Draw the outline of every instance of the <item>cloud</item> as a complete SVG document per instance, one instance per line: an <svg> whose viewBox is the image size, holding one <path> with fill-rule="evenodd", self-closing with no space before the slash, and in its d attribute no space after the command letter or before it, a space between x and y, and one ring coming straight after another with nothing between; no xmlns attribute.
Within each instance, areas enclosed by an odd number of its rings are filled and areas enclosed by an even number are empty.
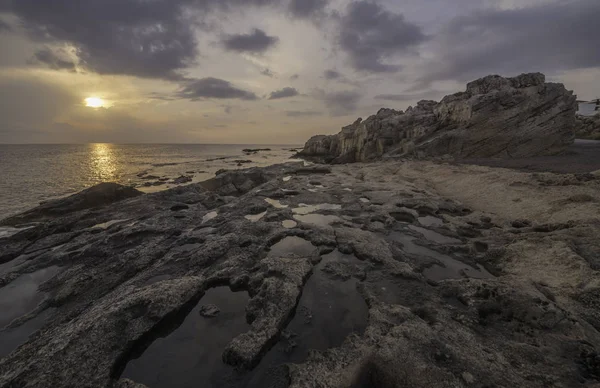
<svg viewBox="0 0 600 388"><path fill-rule="evenodd" d="M5 138L2 133L18 130L27 131L37 131L42 130L79 102L77 97L72 94L69 90L47 81L32 77L23 78L17 77L0 76L0 114L2 121L0 132L0 141L10 142L11 137Z"/></svg>
<svg viewBox="0 0 600 388"><path fill-rule="evenodd" d="M408 101L412 101L420 99L432 94L439 93L436 91L431 91L431 92L411 94L383 94L377 95L373 98L379 100L396 101L401 102Z"/></svg>
<svg viewBox="0 0 600 388"><path fill-rule="evenodd" d="M49 68L57 70L65 70L76 71L76 64L68 58L65 52L60 50L54 51L49 48L45 48L37 51L34 55L35 60L48 66Z"/></svg>
<svg viewBox="0 0 600 388"><path fill-rule="evenodd" d="M268 68L266 68L259 73L261 74L268 77L272 78L276 78L276 77L275 73Z"/></svg>
<svg viewBox="0 0 600 388"><path fill-rule="evenodd" d="M600 33L600 2L596 0L577 0L568 2L544 3L540 5L506 10L488 9L455 18L437 34L432 50L436 55L423 69L424 74L419 80L424 87L432 81L450 79L464 81L493 73L509 75L532 71L552 72L600 66L600 50L598 50L598 37Z"/></svg>
<svg viewBox="0 0 600 388"><path fill-rule="evenodd" d="M297 89L290 87L286 87L280 90L274 91L270 94L269 100L273 100L278 99L292 97L299 95L299 93Z"/></svg>
<svg viewBox="0 0 600 388"><path fill-rule="evenodd" d="M4 21L0 19L0 33L5 32L11 32L12 30L12 29L11 25Z"/></svg>
<svg viewBox="0 0 600 388"><path fill-rule="evenodd" d="M289 79L293 81L299 79L300 77L300 75L298 74L294 74L290 76Z"/></svg>
<svg viewBox="0 0 600 388"><path fill-rule="evenodd" d="M346 14L342 16L340 22L339 43L341 48L349 55L352 66L358 70L377 73L398 71L401 67L396 64L387 64L382 61L398 54L406 52L410 49L427 40L427 37L419 26L405 20L403 15L390 12L383 8L380 4L366 0L352 2L348 5Z"/></svg>
<svg viewBox="0 0 600 388"><path fill-rule="evenodd" d="M219 99L231 99L254 100L259 99L254 93L240 89L234 86L229 82L224 80L211 77L200 79L190 82L181 89L176 95L180 98L189 99L193 101L210 98Z"/></svg>
<svg viewBox="0 0 600 388"><path fill-rule="evenodd" d="M332 116L341 116L350 114L357 110L358 104L363 95L358 91L349 90L345 91L329 92L329 93L322 90L316 90L315 97L322 100Z"/></svg>
<svg viewBox="0 0 600 388"><path fill-rule="evenodd" d="M251 33L245 34L226 35L223 39L223 44L226 49L231 51L242 52L261 53L266 51L276 45L279 40L277 37L267 35L263 30L255 28Z"/></svg>
<svg viewBox="0 0 600 388"><path fill-rule="evenodd" d="M75 47L81 62L90 70L102 74L121 74L157 78L181 78L179 72L193 62L197 54L197 45L193 25L184 15L183 6L189 4L192 0L152 1L122 0L110 0L99 2L95 0L79 0L76 7L71 0L40 1L36 0L7 0L0 3L0 11L12 13L19 18L31 37L40 41L64 43Z"/></svg>
<svg viewBox="0 0 600 388"><path fill-rule="evenodd" d="M296 17L301 18L309 18L313 16L321 11L327 6L328 2L327 0L291 0L289 5L289 9L292 14Z"/></svg>
<svg viewBox="0 0 600 388"><path fill-rule="evenodd" d="M302 117L315 116L319 116L323 114L323 113L319 111L306 110L304 111L287 111L285 112L286 116L291 117Z"/></svg>
<svg viewBox="0 0 600 388"><path fill-rule="evenodd" d="M329 80L333 80L338 79L342 77L342 74L335 70L329 69L324 72L324 75L325 79Z"/></svg>

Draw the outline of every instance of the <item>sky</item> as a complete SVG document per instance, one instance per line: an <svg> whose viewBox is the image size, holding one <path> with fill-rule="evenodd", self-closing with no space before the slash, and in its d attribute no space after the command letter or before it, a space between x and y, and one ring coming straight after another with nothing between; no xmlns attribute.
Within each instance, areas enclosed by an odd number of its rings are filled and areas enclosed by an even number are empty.
<svg viewBox="0 0 600 388"><path fill-rule="evenodd" d="M404 109L422 99L440 100L443 96L464 90L467 82L489 74L513 76L526 72L544 72L549 82L560 82L584 100L600 97L600 2L596 0L0 0L0 143L80 143L84 142L157 143L301 144L314 134L333 134L357 118L375 114L380 107Z"/></svg>

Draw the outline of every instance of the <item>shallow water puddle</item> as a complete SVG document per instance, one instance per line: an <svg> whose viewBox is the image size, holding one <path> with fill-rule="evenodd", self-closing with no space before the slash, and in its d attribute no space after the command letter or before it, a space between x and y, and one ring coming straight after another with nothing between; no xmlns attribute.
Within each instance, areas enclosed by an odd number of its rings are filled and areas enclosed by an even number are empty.
<svg viewBox="0 0 600 388"><path fill-rule="evenodd" d="M41 292L37 289L40 285L54 276L60 271L60 267L56 266L51 266L29 274L23 274L4 287L0 289L0 328L4 327L9 324L15 319L32 311L45 299L46 293Z"/></svg>
<svg viewBox="0 0 600 388"><path fill-rule="evenodd" d="M443 226L444 224L443 220L439 218L431 216L422 216L424 217L419 217L418 220L420 224L426 227L437 226Z"/></svg>
<svg viewBox="0 0 600 388"><path fill-rule="evenodd" d="M256 222L263 218L267 213L267 211L264 211L264 212L256 214L250 215L246 215L245 218L250 221L252 222Z"/></svg>
<svg viewBox="0 0 600 388"><path fill-rule="evenodd" d="M205 223L217 217L218 215L218 214L215 210L204 215L202 219L202 223Z"/></svg>
<svg viewBox="0 0 600 388"><path fill-rule="evenodd" d="M466 276L468 277L481 279L486 278L493 278L493 276L482 267L474 268L451 257L419 245L414 243L415 238L399 232L394 232L390 234L390 239L400 242L403 246L403 250L408 253L427 257L439 260L444 266L436 264L424 270L423 275L428 279L436 281L461 278Z"/></svg>
<svg viewBox="0 0 600 388"><path fill-rule="evenodd" d="M291 229L297 226L297 222L292 220L286 220L282 221L282 226L287 229Z"/></svg>
<svg viewBox="0 0 600 388"><path fill-rule="evenodd" d="M299 215L297 214L293 216L295 220L305 223L315 225L321 227L328 227L332 224L336 222L340 222L343 220L337 216L331 215L313 214Z"/></svg>
<svg viewBox="0 0 600 388"><path fill-rule="evenodd" d="M424 236L428 240L432 241L439 244L452 244L461 243L461 240L443 235L439 233L432 231L428 229L412 225L409 225L408 228L415 231Z"/></svg>
<svg viewBox="0 0 600 388"><path fill-rule="evenodd" d="M17 327L0 332L0 343L3 343L0 347L0 357L4 357L10 354L17 348L28 340L31 335L43 327L49 317L55 310L51 308L44 311L28 321Z"/></svg>
<svg viewBox="0 0 600 388"><path fill-rule="evenodd" d="M245 309L250 297L247 292L233 292L227 287L217 287L207 291L196 306L189 310L182 312L180 317L168 327L164 327L157 331L155 336L149 346L136 349L124 369L121 376L154 388L165 388L176 387L180 388L215 387L222 386L213 382L232 373L231 368L222 362L222 352L230 341L238 335L247 331L250 326L246 323ZM213 318L206 318L200 315L201 307L208 305L216 305L221 312Z"/></svg>
<svg viewBox="0 0 600 388"><path fill-rule="evenodd" d="M292 255L303 257L310 257L314 253L317 248L308 241L299 237L293 236L288 236L283 239L272 246L271 245L268 257L288 257Z"/></svg>
<svg viewBox="0 0 600 388"><path fill-rule="evenodd" d="M286 208L289 206L287 205L282 204L279 200L268 198L263 199L268 203L274 207L279 209Z"/></svg>
<svg viewBox="0 0 600 388"><path fill-rule="evenodd" d="M352 255L345 255L336 250L327 255L323 256L322 261L313 269L313 273L304 286L301 298L298 304L295 315L284 331L278 344L266 354L257 367L246 379L245 387L288 387L281 382L287 380L287 374L282 365L289 363L300 363L306 360L310 350L324 350L341 346L348 335L352 333L363 333L366 328L368 320L368 307L356 288L358 281L354 278L345 281L337 279L333 280L322 270L330 263L353 265L361 262Z"/></svg>
<svg viewBox="0 0 600 388"><path fill-rule="evenodd" d="M299 204L299 207L291 209L294 214L304 215L308 214L313 213L320 210L340 210L342 205L336 204L322 203L324 204L311 205L303 204Z"/></svg>

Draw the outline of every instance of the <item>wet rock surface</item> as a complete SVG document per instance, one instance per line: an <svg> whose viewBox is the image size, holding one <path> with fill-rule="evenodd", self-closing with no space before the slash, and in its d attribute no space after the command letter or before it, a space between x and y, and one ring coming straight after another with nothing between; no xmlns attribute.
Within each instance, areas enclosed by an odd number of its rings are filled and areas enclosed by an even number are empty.
<svg viewBox="0 0 600 388"><path fill-rule="evenodd" d="M315 136L306 143L304 149L297 155L328 163L345 163L372 160L392 156L438 157L446 155L457 158L516 158L560 154L574 141L574 130L578 127L575 116L577 108L576 97L561 84L546 83L544 74L532 73L510 78L493 75L470 82L465 91L444 97L441 101L421 101L414 107L409 107L406 112L383 108L376 114L364 120L360 118L337 134L329 136Z"/></svg>
<svg viewBox="0 0 600 388"><path fill-rule="evenodd" d="M599 180L577 180L574 176L535 175L481 167L467 177L503 183L511 209L505 211L488 198L439 184L442 179L462 180L465 167L389 161L370 164L306 168L298 163L224 172L209 181L160 192L66 207L58 202L60 216L47 207L37 224L0 238L0 284L1 322L0 387L159 387L163 386L252 387L428 387L469 386L586 387L599 383L597 360L600 349L600 301L598 263L600 226L597 221L598 201L564 201L576 195L595 197ZM548 209L511 201L514 192L529 201L554 191L562 193ZM577 182L577 186L546 186L547 181ZM453 192L464 196L464 203L454 198ZM576 187L576 193L566 191L564 187Z"/></svg>

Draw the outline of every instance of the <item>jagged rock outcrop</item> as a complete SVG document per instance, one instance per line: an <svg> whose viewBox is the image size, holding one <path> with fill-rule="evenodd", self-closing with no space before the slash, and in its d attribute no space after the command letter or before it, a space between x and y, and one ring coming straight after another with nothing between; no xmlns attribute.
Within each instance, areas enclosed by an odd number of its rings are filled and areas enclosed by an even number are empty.
<svg viewBox="0 0 600 388"><path fill-rule="evenodd" d="M31 222L40 222L45 221L70 213L81 210L105 206L124 199L140 196L142 192L130 187L123 186L115 183L102 183L70 196L49 201L42 203L38 206L24 213L2 220L0 225L14 225L23 224Z"/></svg>
<svg viewBox="0 0 600 388"><path fill-rule="evenodd" d="M577 120L578 126L576 134L576 137L582 139L600 140L600 114L595 114L597 115L591 117L581 116L577 116Z"/></svg>
<svg viewBox="0 0 600 388"><path fill-rule="evenodd" d="M577 108L576 97L561 84L545 82L545 76L539 72L509 78L493 75L468 83L466 91L444 97L441 102L421 101L414 107L409 107L405 112L388 109L382 109L375 115L365 120L359 119L349 126L343 127L340 133L330 136L315 136L308 141L298 156L334 163L341 163L372 160L386 156L412 156L423 157L449 155L459 158L474 157L500 157L507 158L558 154L573 142L576 127L575 114Z"/></svg>

